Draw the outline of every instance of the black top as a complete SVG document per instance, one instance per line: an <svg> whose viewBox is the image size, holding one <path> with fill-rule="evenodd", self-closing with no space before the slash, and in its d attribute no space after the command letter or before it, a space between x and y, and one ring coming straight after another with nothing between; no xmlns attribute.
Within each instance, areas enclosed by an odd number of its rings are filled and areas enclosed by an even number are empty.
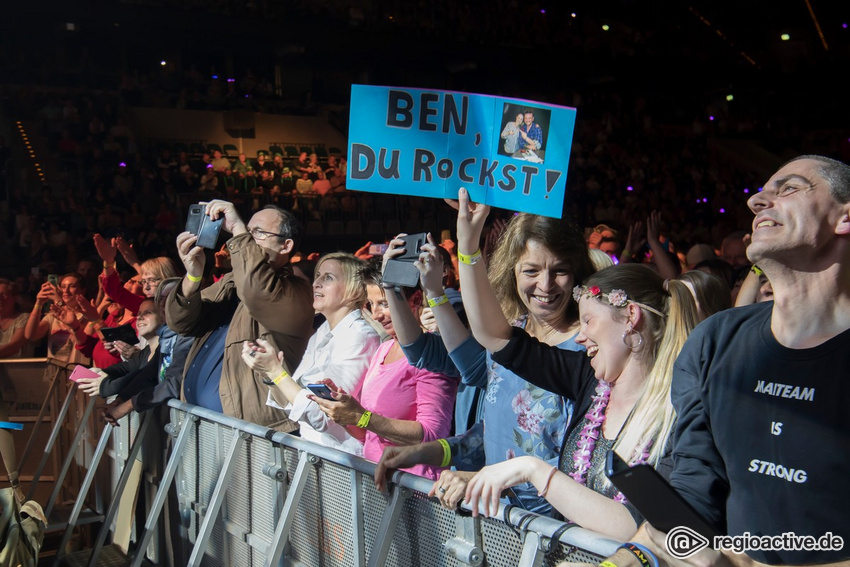
<svg viewBox="0 0 850 567"><path fill-rule="evenodd" d="M508 343L503 349L492 354L492 359L530 383L575 401L575 407L560 455L561 470L571 472L573 467L571 455L579 434L578 428L583 426L584 418L592 403L592 398L599 383L586 352L563 350L543 343L516 326ZM599 493L612 498L616 494L616 490L605 477L601 477L604 459L607 449L613 446L614 440L606 441L601 435L591 459L592 463L591 471L588 475L588 487ZM671 466L669 446L656 469L667 479ZM625 503L637 526L643 521L642 515L629 503Z"/></svg>
<svg viewBox="0 0 850 567"><path fill-rule="evenodd" d="M846 406L850 393L850 330L812 349L789 349L777 343L770 330L772 302L723 311L707 319L692 332L676 363L671 398L679 415L674 442L672 484L705 518L714 522L720 531L732 535L781 535L787 532L819 538L828 531L843 537L844 551L748 551L748 555L759 562L796 565L839 561L850 557L850 429Z"/></svg>

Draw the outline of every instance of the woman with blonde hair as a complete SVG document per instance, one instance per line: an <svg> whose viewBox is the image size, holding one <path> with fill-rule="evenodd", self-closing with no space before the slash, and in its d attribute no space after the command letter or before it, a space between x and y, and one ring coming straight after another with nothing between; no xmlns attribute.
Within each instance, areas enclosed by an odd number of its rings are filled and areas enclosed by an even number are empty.
<svg viewBox="0 0 850 567"><path fill-rule="evenodd" d="M347 391L353 391L360 386L372 357L381 342L378 334L362 316L361 308L366 302L366 287L363 276L364 263L351 254L339 252L322 256L316 265L313 286L313 309L325 317L325 321L311 337L300 364L291 375L286 369L282 353L272 344L261 338L243 344L242 360L251 368L265 374L264 382L269 386L268 404L286 412L291 420L299 422L301 436L311 441L362 456L362 443L344 428L327 418L318 405L308 398L307 385L329 379Z"/></svg>
<svg viewBox="0 0 850 567"><path fill-rule="evenodd" d="M676 416L668 398L673 364L692 327L699 321L692 295L682 282L665 280L649 268L639 265L618 265L601 270L576 287L573 294L579 309L581 327L576 342L586 347L586 354L556 349L508 323L498 307L497 295L477 262L462 262L460 268L468 317L475 338L492 352L493 360L540 387L574 399L576 406L558 466L530 457L520 457L483 468L468 484L462 496L476 514L481 500L486 514L494 514L503 488L528 481L570 521L609 536L627 540L641 523L641 516L610 483L603 472L606 453L612 449L632 465L647 462L663 473L669 468L670 433ZM459 194L458 235L459 258L474 258L489 207L470 202L465 189Z"/></svg>
<svg viewBox="0 0 850 567"><path fill-rule="evenodd" d="M94 243L99 255L103 261L103 271L100 277L102 287L106 295L136 315L143 299L154 297L158 285L161 281L179 275L176 263L169 257L155 257L140 263L132 247L119 237L113 239L109 241L98 234L94 234ZM116 268L116 258L119 251L129 265L134 268L140 277L142 296L128 291L120 280Z"/></svg>
<svg viewBox="0 0 850 567"><path fill-rule="evenodd" d="M521 455L528 455L556 465L564 441L569 417L573 412L573 397L546 391L493 359L489 347L472 337L451 306L441 299L445 294L440 276L442 264L433 242L423 245L417 266L421 273L421 280L439 327L441 343L437 349L433 336L419 334L414 326L404 324L403 309L397 309L399 337L408 358L429 369L440 368L440 358L450 356L461 376L465 389L458 394L455 422L459 432L466 432L466 425L474 423L463 437L449 438L449 444L459 447L476 447L473 451L451 449L451 463L459 470L443 472L434 492L445 507L454 508L463 496L468 481L486 464L493 464ZM579 329L577 308L571 297L573 286L594 272L581 231L572 221L521 213L510 219L490 261L489 275L497 300L490 306L500 317L554 348L582 351L575 339ZM412 462L443 463L444 455L437 444L426 444L407 448L390 448L384 453L376 473L376 485L383 486L383 470L402 467ZM511 504L542 514L552 514L552 507L529 483L514 487L508 498ZM465 405L470 389L479 390L478 408ZM397 255L403 240L392 240L385 258ZM483 258L479 255L469 260L483 266ZM464 305L471 300L464 289Z"/></svg>

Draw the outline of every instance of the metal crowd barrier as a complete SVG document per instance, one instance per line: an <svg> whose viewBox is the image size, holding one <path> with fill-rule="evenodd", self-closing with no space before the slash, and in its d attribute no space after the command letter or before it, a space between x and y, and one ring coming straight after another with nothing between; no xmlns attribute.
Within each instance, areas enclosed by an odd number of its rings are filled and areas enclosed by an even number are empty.
<svg viewBox="0 0 850 567"><path fill-rule="evenodd" d="M56 564L63 559L66 549L88 546L88 532L79 534L79 527L100 522L109 525L112 516L104 523L104 510L108 503L118 504L112 495L122 493L115 489L117 480L125 470L125 464L133 458L136 438L142 436L147 421L141 422L137 413L124 418L120 429L103 425L93 412L97 399L86 395L67 379L76 364L41 358L37 359L13 359L0 361L0 382L4 388L4 399L11 403L10 420L24 424L24 430L15 434L17 464L21 482L28 499L34 499L42 505L48 521L46 532L61 535L63 539L56 550ZM110 463L109 470L101 466L105 455ZM79 536L77 542L71 542L72 537Z"/></svg>
<svg viewBox="0 0 850 567"><path fill-rule="evenodd" d="M26 439L23 451L17 450L18 471L28 499L34 499L42 504L49 521L48 530L63 529L68 519L64 504L83 500L88 507L80 519L84 523L98 520L98 509L102 506L103 494L99 488L91 495L79 493L80 480L92 465L91 453L100 433L97 421L93 417L94 400L79 392L75 383L68 381L67 377L75 365L49 359L19 359L3 361L0 371L12 392L10 419L23 424L25 429L15 439L17 447Z"/></svg>
<svg viewBox="0 0 850 567"><path fill-rule="evenodd" d="M98 424L91 414L95 399L83 396L65 378L68 369L49 364L45 376L53 374L38 422L54 422L44 450L30 439L29 454L40 453L39 474L53 458L56 482L44 510L50 514L52 527L63 532L53 565L130 565L249 566L451 566L459 565L528 566L554 565L562 560L594 563L613 552L620 543L579 527L510 507L499 507L499 519L472 517L468 510L448 511L427 496L433 482L407 473L394 472L386 495L375 490L373 479L375 464L348 454L176 400L169 401L170 421L165 427L166 440L156 439L164 420L155 412L123 418L118 427ZM106 541L115 535L114 522L134 467L127 466L144 453L143 461L170 444L169 460L146 475L142 485L152 489L138 504L146 513L138 518L128 558ZM66 551L83 522L100 522L98 534L88 534L83 551ZM61 489L70 490L72 509L55 520ZM112 460L111 467L100 466L104 456ZM43 479L36 473L30 492Z"/></svg>
<svg viewBox="0 0 850 567"><path fill-rule="evenodd" d="M584 529L511 507L505 520L474 518L467 512L448 511L426 496L432 482L408 473L394 472L387 495L377 492L372 481L375 463L294 437L172 399L169 431L173 438L173 449L137 549L146 549L163 509L172 482L179 505L180 541L186 546L187 565L232 566L370 566L455 565L526 566L553 565L562 560L595 562L612 553L620 543ZM143 553L137 553L132 566L142 565Z"/></svg>

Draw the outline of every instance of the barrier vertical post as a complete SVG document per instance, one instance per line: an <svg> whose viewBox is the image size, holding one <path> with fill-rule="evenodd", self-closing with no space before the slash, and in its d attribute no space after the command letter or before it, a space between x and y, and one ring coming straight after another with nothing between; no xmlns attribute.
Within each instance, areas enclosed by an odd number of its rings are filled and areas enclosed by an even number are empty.
<svg viewBox="0 0 850 567"><path fill-rule="evenodd" d="M271 567L278 564L285 546L288 541L291 527L295 517L295 512L300 500L304 487L309 476L309 471L307 467L312 456L303 451L299 456L299 461L292 482L288 488L285 502L275 530L273 540L268 550L264 567Z"/></svg>
<svg viewBox="0 0 850 567"><path fill-rule="evenodd" d="M97 536L88 565L93 566L97 564L97 560L105 542L107 533L109 532L113 520L118 510L122 494L128 482L133 470L132 465L136 458L139 452L147 430L152 419L150 415L145 414L141 425L136 434L136 437L126 461L120 478L113 493L113 497ZM144 556L144 548L137 551ZM129 418L125 421L129 424Z"/></svg>
<svg viewBox="0 0 850 567"><path fill-rule="evenodd" d="M365 564L365 534L363 518L363 508L364 504L362 496L362 489L359 481L360 473L352 469L350 475L352 514L352 536L354 547L354 563L355 567L363 567Z"/></svg>
<svg viewBox="0 0 850 567"><path fill-rule="evenodd" d="M85 476L82 484L80 488L79 495L71 512L66 529L59 547L57 553L54 567L58 567L65 553L65 548L70 540L73 531L85 501L85 497L93 482L97 472L97 466L107 446L113 425L108 422L105 426L95 452L92 458L92 465Z"/></svg>
<svg viewBox="0 0 850 567"><path fill-rule="evenodd" d="M401 486L396 486L393 492L391 503L384 513L368 563L369 567L381 567L385 565L398 521L405 500L409 498L411 494L410 490Z"/></svg>
<svg viewBox="0 0 850 567"><path fill-rule="evenodd" d="M50 457L61 430L61 425L68 413L69 409L77 388L77 384L73 383L69 389L61 409L54 422L54 426L45 448L37 469L35 473L27 495L27 500L32 499L41 476Z"/></svg>
<svg viewBox="0 0 850 567"><path fill-rule="evenodd" d="M199 419L195 416L190 414L184 414L182 425L157 491L150 514L147 519L143 533L138 546L139 551L132 562L131 567L139 567L144 559L144 551L149 544L154 534L157 521L164 506L168 490L180 464L193 424ZM90 561L89 567L95 567ZM172 432L174 427L168 426Z"/></svg>
<svg viewBox="0 0 850 567"><path fill-rule="evenodd" d="M220 474L209 503L204 518L188 563L191 567L199 565L204 553L216 519L224 499L224 493L234 470L235 456L241 448L249 434L234 429L231 444L225 458Z"/></svg>
<svg viewBox="0 0 850 567"><path fill-rule="evenodd" d="M63 465L59 474L54 481L54 487L45 510L45 516L49 518L62 487L66 475L75 456L75 452L74 448L78 447L80 441L88 426L87 421L93 410L96 401L96 397L90 397L83 414L76 428L75 433L68 452L64 460Z"/></svg>

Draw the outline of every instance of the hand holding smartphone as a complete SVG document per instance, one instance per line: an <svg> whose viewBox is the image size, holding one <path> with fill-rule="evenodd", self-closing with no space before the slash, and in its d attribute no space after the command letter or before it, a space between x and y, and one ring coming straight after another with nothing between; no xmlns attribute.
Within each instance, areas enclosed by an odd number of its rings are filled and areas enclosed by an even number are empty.
<svg viewBox="0 0 850 567"><path fill-rule="evenodd" d="M223 215L214 221L205 213L206 207L200 204L192 204L189 208L185 230L198 237L196 245L204 248L215 249L216 245L221 229L224 218Z"/></svg>
<svg viewBox="0 0 850 567"><path fill-rule="evenodd" d="M326 384L322 383L316 383L314 384L308 384L307 389L314 395L323 399L331 401L336 401L332 395L332 391L330 387Z"/></svg>
<svg viewBox="0 0 850 567"><path fill-rule="evenodd" d="M422 245L427 242L427 233L424 232L400 237L399 238L404 241L404 254L387 261L383 276L384 283L391 284L402 287L416 287L419 283L419 271L413 264L418 260Z"/></svg>

